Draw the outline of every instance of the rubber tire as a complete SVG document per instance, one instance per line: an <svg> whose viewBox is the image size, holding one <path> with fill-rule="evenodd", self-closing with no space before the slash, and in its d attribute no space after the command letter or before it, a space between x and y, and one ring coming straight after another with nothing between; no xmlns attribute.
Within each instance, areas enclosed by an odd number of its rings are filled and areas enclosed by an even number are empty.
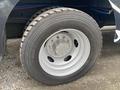
<svg viewBox="0 0 120 90"><path fill-rule="evenodd" d="M38 11L33 15L32 16L28 21L25 26L25 30L31 22L39 15L44 12L51 9L58 8L56 7L47 7L45 8L44 8Z"/></svg>
<svg viewBox="0 0 120 90"><path fill-rule="evenodd" d="M94 19L92 17L85 13L81 11L75 9L67 8L57 8L49 10L38 16L30 23L23 36L21 44L20 53L21 62L24 68L27 70L28 74L36 80L48 85L57 85L67 83L75 80L79 78L88 72L95 63L95 62L97 58L100 54L102 46L102 37L100 29L98 25ZM87 61L81 69L74 73L70 75L62 77L58 77L50 75L43 70L40 65L39 62L38 56L40 48L43 43L47 37L48 37L55 32L61 30L59 29L64 29L66 28L72 28L77 29L83 32L88 38L90 42L91 47L91 51L89 57ZM54 13L49 13L52 11ZM41 19L38 18L42 18L43 19Z"/></svg>

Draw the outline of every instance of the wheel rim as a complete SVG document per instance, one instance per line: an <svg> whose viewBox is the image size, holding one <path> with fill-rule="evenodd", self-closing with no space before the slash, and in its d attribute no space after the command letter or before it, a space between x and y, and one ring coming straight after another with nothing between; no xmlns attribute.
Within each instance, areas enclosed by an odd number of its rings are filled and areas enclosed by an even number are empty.
<svg viewBox="0 0 120 90"><path fill-rule="evenodd" d="M65 76L70 75L81 69L82 67L86 62L90 54L90 42L86 35L82 32L78 30L74 29L64 29L54 33L54 34L48 37L42 45L39 52L39 63L43 70L47 73L54 76Z"/></svg>

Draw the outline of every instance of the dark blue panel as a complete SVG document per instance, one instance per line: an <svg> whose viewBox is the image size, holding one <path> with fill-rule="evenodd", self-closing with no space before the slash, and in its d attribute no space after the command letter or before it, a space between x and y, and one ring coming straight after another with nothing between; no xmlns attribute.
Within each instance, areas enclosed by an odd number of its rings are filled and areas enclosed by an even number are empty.
<svg viewBox="0 0 120 90"><path fill-rule="evenodd" d="M108 1L106 0L92 0L90 3L90 0L29 0L29 3L28 0L22 0L16 7L12 13L11 14L8 22L19 23L26 23L33 14L43 8L48 7L58 6L65 7L70 7L79 9L83 11L84 11L89 14L94 18L96 19L96 20L100 25L101 27L104 24L114 24L114 18L112 10L110 5Z"/></svg>

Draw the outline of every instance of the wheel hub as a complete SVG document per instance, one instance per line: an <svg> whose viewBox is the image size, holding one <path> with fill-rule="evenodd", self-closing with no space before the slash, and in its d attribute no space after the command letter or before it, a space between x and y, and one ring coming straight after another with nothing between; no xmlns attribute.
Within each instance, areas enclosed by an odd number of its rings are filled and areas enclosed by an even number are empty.
<svg viewBox="0 0 120 90"><path fill-rule="evenodd" d="M47 47L47 52L54 57L62 57L66 55L71 51L72 47L72 40L69 34L67 33L62 32L60 33L59 33L55 35L49 39L46 45Z"/></svg>

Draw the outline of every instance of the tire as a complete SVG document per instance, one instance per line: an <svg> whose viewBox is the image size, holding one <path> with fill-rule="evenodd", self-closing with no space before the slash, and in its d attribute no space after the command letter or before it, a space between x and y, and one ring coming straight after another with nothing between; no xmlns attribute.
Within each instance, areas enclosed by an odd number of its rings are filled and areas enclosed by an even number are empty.
<svg viewBox="0 0 120 90"><path fill-rule="evenodd" d="M92 17L85 13L81 11L75 9L67 8L55 8L50 10L49 10L37 16L29 25L24 33L21 44L20 50L20 54L21 62L23 66L31 77L32 77L36 80L48 85L57 85L67 83L75 80L81 77L87 73L95 63L95 62L97 58L100 54L102 46L102 37L100 29L98 25L94 19ZM67 47L63 48L67 51L60 51L56 49L55 48L55 52L54 49L48 48L52 45L56 45L54 44L58 41L57 40L61 43L57 45L61 49L65 46ZM57 39L56 40L56 35L57 35L61 38L61 36L66 35L65 40L70 40L69 43L65 43L68 42L61 39ZM70 66L71 65L73 65L69 63L77 61L74 65L69 68L65 69L64 67L66 67L68 62ZM68 49L71 48L73 49L70 49L69 54L71 54L71 56L69 56L62 61L63 57L68 54ZM64 63L65 62L64 66L59 68L60 67L56 65ZM52 39L53 39L53 43L51 44L48 42ZM50 66L55 69L48 68ZM79 39L78 40L74 39L74 37ZM52 65L56 66L58 68L53 67ZM83 48L79 49L83 46L84 46L84 50ZM57 55L54 53L58 51ZM83 40L79 37L83 37ZM60 61L57 61L59 57ZM48 57L43 57L46 55ZM85 53L80 53L80 52L84 52ZM48 63L48 67L47 65L46 63ZM62 52L62 54L59 53ZM49 59L48 60L48 61L45 60ZM59 41L62 40L61 42ZM61 44L62 46L59 45Z"/></svg>
<svg viewBox="0 0 120 90"><path fill-rule="evenodd" d="M48 10L53 9L58 7L47 7L45 8L44 8L40 10L33 15L32 16L28 21L25 26L25 30L31 22L39 15Z"/></svg>

